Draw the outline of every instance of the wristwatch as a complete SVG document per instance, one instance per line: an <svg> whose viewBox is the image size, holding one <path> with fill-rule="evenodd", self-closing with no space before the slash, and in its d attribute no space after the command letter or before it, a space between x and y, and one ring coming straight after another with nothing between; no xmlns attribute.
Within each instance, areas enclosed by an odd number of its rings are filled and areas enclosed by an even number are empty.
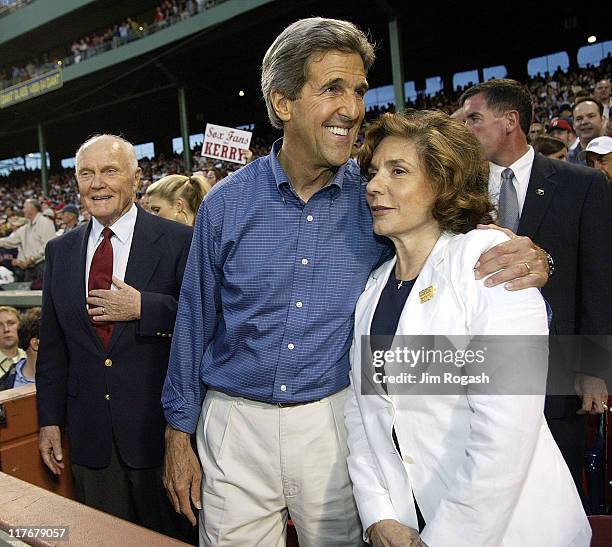
<svg viewBox="0 0 612 547"><path fill-rule="evenodd" d="M552 257L546 250L542 249L541 249L545 256L547 260L549 269L548 276L551 278L553 274L555 269L554 261Z"/></svg>

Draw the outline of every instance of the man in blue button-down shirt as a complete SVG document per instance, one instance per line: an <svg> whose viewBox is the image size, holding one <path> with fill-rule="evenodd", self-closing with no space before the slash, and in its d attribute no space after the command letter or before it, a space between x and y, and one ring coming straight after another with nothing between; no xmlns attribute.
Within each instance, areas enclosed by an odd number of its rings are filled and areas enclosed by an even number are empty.
<svg viewBox="0 0 612 547"><path fill-rule="evenodd" d="M262 71L262 88L272 125L283 130L283 139L275 142L270 155L253 162L214 187L200 207L181 294L163 400L168 425L165 483L175 508L195 523L191 502L200 509L200 544L205 545L281 545L289 511L297 530L301 546L361 545L362 537L345 461L347 454L343 414L344 395L349 382L348 352L351 341L354 307L371 270L384 258L388 248L373 235L370 215L357 165L348 159L364 115L365 76L374 59L373 48L364 35L349 22L314 18L298 21L282 32L265 55ZM200 501L200 469L188 438L196 431L204 481ZM489 273L502 268L492 254L480 260ZM524 264L527 245L523 242L511 249ZM509 270L495 281L506 281L517 276ZM532 272L542 270L533 261Z"/></svg>

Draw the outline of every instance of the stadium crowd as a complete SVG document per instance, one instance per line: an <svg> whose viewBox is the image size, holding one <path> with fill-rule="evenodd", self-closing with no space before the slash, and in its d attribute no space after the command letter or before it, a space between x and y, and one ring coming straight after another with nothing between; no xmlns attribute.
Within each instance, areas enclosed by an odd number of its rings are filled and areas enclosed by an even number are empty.
<svg viewBox="0 0 612 547"><path fill-rule="evenodd" d="M180 22L222 3L227 0L164 0L155 9L153 13L149 12L142 15L129 17L105 29L87 35L75 40L69 45L44 54L21 65L5 66L0 68L0 90L31 79L56 68L60 65L64 67L79 63L103 52L120 47L128 43L142 38Z"/></svg>
<svg viewBox="0 0 612 547"><path fill-rule="evenodd" d="M526 84L534 98L534 118L529 136L531 140L546 135L565 140L567 148L575 148L579 141L574 126L572 105L577 101L592 96L601 102L604 110L597 130L599 135L612 136L612 126L608 114L612 100L610 89L610 79L612 75L612 57L607 56L598 67L590 67L564 72L559 69L552 74L538 75L527 80ZM73 168L50 174L49 195L43 198L41 194L40 170L13 170L10 174L0 176L0 233L7 235L11 230L9 219L19 217L23 203L28 198L41 198L44 209L58 212L65 204L78 204L77 186ZM144 158L139 161L143 171L141 195L145 193L148 185L169 174L185 174L182 158L177 154L168 158L162 154L156 158ZM459 98L464 89L460 88L448 95L441 91L431 96L421 94L414 100L406 101L406 108L423 109L436 109L452 114L459 110ZM201 171L206 174L216 169L215 182L238 168L237 164L201 158L201 144L192 148L193 172ZM273 142L278 135L272 128L256 128L252 147L253 159L267 155ZM394 104L372 106L367 112L357 140L357 145L362 144L364 134L369 124L385 112L394 111ZM557 148L559 143L552 142L548 137L537 146ZM169 5L164 8L171 11ZM354 155L359 151L357 146Z"/></svg>

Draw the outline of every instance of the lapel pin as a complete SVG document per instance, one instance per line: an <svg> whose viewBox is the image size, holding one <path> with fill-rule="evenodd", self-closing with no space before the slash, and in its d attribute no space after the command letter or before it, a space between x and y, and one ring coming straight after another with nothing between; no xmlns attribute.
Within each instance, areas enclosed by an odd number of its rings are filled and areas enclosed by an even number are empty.
<svg viewBox="0 0 612 547"><path fill-rule="evenodd" d="M419 292L420 303L422 304L430 300L434 297L436 292L436 288L433 286L429 286Z"/></svg>
<svg viewBox="0 0 612 547"><path fill-rule="evenodd" d="M539 188L536 190L536 194L540 196L542 196L546 193L545 192L543 189Z"/></svg>

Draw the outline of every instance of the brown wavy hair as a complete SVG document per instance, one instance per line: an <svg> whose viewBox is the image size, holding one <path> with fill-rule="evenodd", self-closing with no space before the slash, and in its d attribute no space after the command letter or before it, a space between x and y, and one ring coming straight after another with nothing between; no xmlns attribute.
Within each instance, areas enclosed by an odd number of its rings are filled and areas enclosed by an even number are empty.
<svg viewBox="0 0 612 547"><path fill-rule="evenodd" d="M459 121L451 118L443 112L427 110L409 110L404 113L387 113L371 124L366 133L365 140L359 155L359 163L362 174L367 178L374 151L386 136L396 136L412 142L416 147L419 165L432 185L436 196L431 213L442 230L458 233L465 233L473 229L480 223L493 223L491 213L494 209L488 190L488 174L486 163L482 157L479 143L469 130Z"/></svg>

